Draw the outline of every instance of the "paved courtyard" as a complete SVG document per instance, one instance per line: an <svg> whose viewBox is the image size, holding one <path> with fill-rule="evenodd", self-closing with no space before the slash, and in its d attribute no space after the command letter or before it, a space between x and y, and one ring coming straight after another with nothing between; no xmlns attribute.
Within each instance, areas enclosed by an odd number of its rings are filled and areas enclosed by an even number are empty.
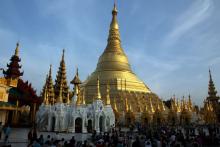
<svg viewBox="0 0 220 147"><path fill-rule="evenodd" d="M28 142L27 136L30 129L28 128L12 128L11 131L11 133L9 137L9 142L12 146L13 147L26 147ZM77 133L79 134L73 133L59 133L60 139L63 138L65 138L65 140L69 140L73 137L71 136L75 136L75 139L78 141L83 141L88 138L91 137L91 134L85 134ZM49 135L52 137L56 136L55 135L55 133L51 132L38 132L38 136L41 136L39 135L43 134L44 138L46 138L48 134ZM0 141L0 146L2 146L4 137L4 134L2 134L2 137Z"/></svg>

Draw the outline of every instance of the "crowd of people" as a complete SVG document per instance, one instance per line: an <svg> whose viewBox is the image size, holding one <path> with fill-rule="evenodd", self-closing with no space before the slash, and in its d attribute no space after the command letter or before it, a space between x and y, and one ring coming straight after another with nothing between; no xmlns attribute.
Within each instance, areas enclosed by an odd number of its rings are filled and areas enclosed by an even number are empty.
<svg viewBox="0 0 220 147"><path fill-rule="evenodd" d="M204 127L192 127L188 128L176 127L168 127L164 126L164 127L149 128L145 128L131 129L127 131L121 131L124 129L116 128L112 128L111 131L103 133L98 133L94 130L91 137L86 140L82 141L76 141L74 135L69 141L64 138L60 138L58 133L53 137L49 135L44 137L43 135L40 135L39 138L29 138L29 147L193 147L216 146L220 146L220 133L218 129L211 127L206 126L206 130L209 132L204 131Z"/></svg>
<svg viewBox="0 0 220 147"><path fill-rule="evenodd" d="M134 128L126 129L122 129L119 127L113 128L107 132L103 133L98 133L94 130L91 136L85 140L81 141L77 141L73 135L71 139L61 138L58 132L54 135L43 136L43 134L38 134L37 130L35 127L31 129L27 135L28 141L28 147L195 147L216 146L220 146L220 134L219 127L213 126L194 126L182 127L178 126L148 127L141 127L137 126ZM3 131L4 135L4 143L5 147L10 145L8 141L9 136L12 129L8 125L3 127L0 126L0 138Z"/></svg>

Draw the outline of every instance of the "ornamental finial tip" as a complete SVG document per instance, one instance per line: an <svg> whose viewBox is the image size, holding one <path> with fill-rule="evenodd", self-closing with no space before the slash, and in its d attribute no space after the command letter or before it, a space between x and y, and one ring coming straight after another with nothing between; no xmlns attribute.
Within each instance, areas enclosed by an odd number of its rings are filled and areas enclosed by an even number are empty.
<svg viewBox="0 0 220 147"><path fill-rule="evenodd" d="M19 40L16 44L15 55L16 56L18 56L19 48Z"/></svg>

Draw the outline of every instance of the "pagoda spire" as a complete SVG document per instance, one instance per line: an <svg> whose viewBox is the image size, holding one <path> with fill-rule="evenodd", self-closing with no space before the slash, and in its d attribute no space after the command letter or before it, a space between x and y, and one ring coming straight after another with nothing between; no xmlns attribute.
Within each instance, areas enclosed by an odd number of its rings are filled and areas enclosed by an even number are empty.
<svg viewBox="0 0 220 147"><path fill-rule="evenodd" d="M157 103L157 111L161 111L160 105L159 101L160 102L158 98Z"/></svg>
<svg viewBox="0 0 220 147"><path fill-rule="evenodd" d="M58 70L56 78L54 87L55 97L58 98L60 93L61 88L62 90L62 96L63 100L62 101L66 102L67 100L67 96L69 88L68 89L66 74L66 67L64 57L65 53L65 49L63 49L62 54L61 60L60 62L60 66Z"/></svg>
<svg viewBox="0 0 220 147"><path fill-rule="evenodd" d="M116 102L116 97L113 102L113 110L116 112L118 112L118 110Z"/></svg>
<svg viewBox="0 0 220 147"><path fill-rule="evenodd" d="M117 18L118 11L115 2L114 5L112 12L112 19L110 25L109 33L108 38L108 42L106 47L105 52L117 52L123 54L124 54L124 52L121 46L121 41L120 36L119 27L118 23Z"/></svg>
<svg viewBox="0 0 220 147"><path fill-rule="evenodd" d="M97 79L97 90L96 94L95 99L100 100L101 100L100 88L100 84L99 77Z"/></svg>
<svg viewBox="0 0 220 147"><path fill-rule="evenodd" d="M213 111L215 112L218 117L220 114L219 109L219 105L218 107L220 97L218 96L217 95L217 91L216 91L214 83L212 78L211 71L209 68L209 78L208 93L208 97L206 98L207 100L211 105L208 107L212 106Z"/></svg>
<svg viewBox="0 0 220 147"><path fill-rule="evenodd" d="M193 105L192 107L192 102L190 94L189 93L188 100L188 108L191 112Z"/></svg>
<svg viewBox="0 0 220 147"><path fill-rule="evenodd" d="M155 112L154 107L153 107L151 98L150 97L150 102L151 112L154 113Z"/></svg>
<svg viewBox="0 0 220 147"><path fill-rule="evenodd" d="M110 93L109 84L107 84L106 89L106 105L111 105L110 100L110 96L109 91Z"/></svg>
<svg viewBox="0 0 220 147"><path fill-rule="evenodd" d="M19 43L17 43L16 46L14 55L11 57L10 62L11 63L7 64L8 69L6 70L7 71L3 70L3 74L4 74L6 78L14 78L12 79L18 78L23 75L23 72L20 72L21 65L20 67L19 63L21 60L18 55L19 47Z"/></svg>
<svg viewBox="0 0 220 147"><path fill-rule="evenodd" d="M85 102L85 89L83 90L82 99L82 105L83 105L87 104Z"/></svg>
<svg viewBox="0 0 220 147"><path fill-rule="evenodd" d="M73 80L72 79L71 84L78 85L82 83L79 77L78 68L76 69L76 73Z"/></svg>
<svg viewBox="0 0 220 147"><path fill-rule="evenodd" d="M74 96L75 94L78 95L79 91L79 85L82 83L79 77L78 68L76 69L76 73L72 81L71 80L71 84L75 85L74 86Z"/></svg>
<svg viewBox="0 0 220 147"><path fill-rule="evenodd" d="M126 96L125 101L125 111L128 112L129 110L128 100Z"/></svg>
<svg viewBox="0 0 220 147"><path fill-rule="evenodd" d="M18 56L19 52L19 42L17 42L16 45L15 54L13 55Z"/></svg>
<svg viewBox="0 0 220 147"><path fill-rule="evenodd" d="M66 102L69 106L70 102L69 91L67 95L67 100Z"/></svg>
<svg viewBox="0 0 220 147"><path fill-rule="evenodd" d="M209 68L209 82L208 91L208 95L207 100L211 101L213 103L218 103L219 98L220 97L216 96L217 92L215 89L215 86L212 78L211 71Z"/></svg>
<svg viewBox="0 0 220 147"><path fill-rule="evenodd" d="M47 86L48 90L47 88L48 92L48 99L50 104L54 104L55 102L54 94L54 90L52 76L52 65L50 65L49 73L48 78L48 85Z"/></svg>
<svg viewBox="0 0 220 147"><path fill-rule="evenodd" d="M162 109L164 112L166 109L163 101L161 99Z"/></svg>

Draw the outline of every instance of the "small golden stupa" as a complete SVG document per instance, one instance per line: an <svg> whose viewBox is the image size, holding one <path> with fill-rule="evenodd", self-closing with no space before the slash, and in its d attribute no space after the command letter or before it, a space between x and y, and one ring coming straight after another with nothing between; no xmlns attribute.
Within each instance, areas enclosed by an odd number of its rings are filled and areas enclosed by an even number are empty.
<svg viewBox="0 0 220 147"><path fill-rule="evenodd" d="M101 96L104 102L108 94L113 108L117 107L116 108L119 113L126 112L126 104L129 104L134 113L139 112L146 109L146 105L150 105L149 101L150 97L154 106L156 106L157 100L158 99L157 95L151 92L151 91L145 83L139 79L131 69L128 59L122 47L121 42L119 30L119 26L117 20L117 13L118 13L115 3L112 12L112 20L110 26L108 39L106 48L102 54L99 58L98 63L96 69L83 83L81 87L85 93L86 103L90 103L96 98L97 84L97 80L99 77L100 90ZM108 86L108 90L106 89ZM125 101L127 98L127 102Z"/></svg>

